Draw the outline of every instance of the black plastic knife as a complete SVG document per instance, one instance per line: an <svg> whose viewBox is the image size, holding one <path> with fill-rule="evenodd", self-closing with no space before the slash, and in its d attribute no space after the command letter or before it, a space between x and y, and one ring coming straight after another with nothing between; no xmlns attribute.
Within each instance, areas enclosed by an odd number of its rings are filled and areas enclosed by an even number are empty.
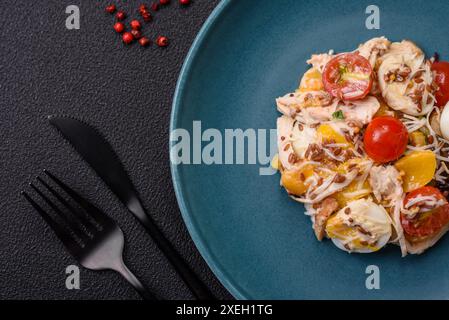
<svg viewBox="0 0 449 320"><path fill-rule="evenodd" d="M61 116L49 116L48 118L51 124L56 127L82 157L86 161L127 208L133 213L146 229L160 249L163 252L190 289L197 299L206 300L215 299L208 289L192 270L189 267L182 257L177 253L170 243L156 225L152 218L147 214L144 208L136 190L118 157L112 147L100 133L95 128L84 122L71 117Z"/></svg>

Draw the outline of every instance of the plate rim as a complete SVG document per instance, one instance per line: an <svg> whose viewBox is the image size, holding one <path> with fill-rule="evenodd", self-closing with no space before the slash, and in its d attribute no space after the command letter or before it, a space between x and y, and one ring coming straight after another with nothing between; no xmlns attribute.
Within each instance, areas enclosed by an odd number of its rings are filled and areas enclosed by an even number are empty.
<svg viewBox="0 0 449 320"><path fill-rule="evenodd" d="M231 293L234 298L242 300L247 300L251 298L230 278L230 276L216 260L203 237L200 233L193 218L192 213L188 207L180 176L179 165L175 165L170 159L170 166L172 181L176 197L181 214L188 231L199 252L209 267L224 287ZM183 98L183 93L186 82L198 53L205 42L215 24L232 2L234 0L221 0L212 12L203 25L195 39L185 59L179 75L174 94L170 119L169 134L176 128L176 124L179 118L180 105ZM169 137L169 154L171 160L170 149L172 144Z"/></svg>
<svg viewBox="0 0 449 320"><path fill-rule="evenodd" d="M187 199L186 192L186 183L183 181L180 166L174 164L170 160L170 165L172 180L176 197L181 214L188 231L198 250L209 267L224 287L237 299L243 299L245 300L254 299L248 291L241 287L224 266L220 264L207 243L206 239L199 229L193 212L189 206L190 200ZM174 125L178 124L181 117L180 113L181 105L185 95L185 89L193 67L198 58L198 54L203 48L208 37L212 35L214 28L229 8L236 1L232 0L221 0L214 9L203 25L195 39L187 55L180 72L174 94L170 119L170 135L175 128L179 128ZM172 143L169 138L169 145L168 150L170 155L170 150ZM420 300L421 298L415 297L411 300ZM373 300L384 299L377 297ZM398 299L403 301L403 297ZM435 296L429 299L435 299Z"/></svg>

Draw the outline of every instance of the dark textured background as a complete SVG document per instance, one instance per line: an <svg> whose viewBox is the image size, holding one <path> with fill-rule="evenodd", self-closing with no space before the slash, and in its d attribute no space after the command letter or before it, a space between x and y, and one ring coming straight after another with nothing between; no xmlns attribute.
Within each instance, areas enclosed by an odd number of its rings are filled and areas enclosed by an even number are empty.
<svg viewBox="0 0 449 320"><path fill-rule="evenodd" d="M134 299L138 297L132 288L118 275L112 272L92 272L81 268L81 290L68 291L65 287L65 267L75 263L42 220L20 196L18 192L44 168L50 169L104 210L120 224L126 236L125 260L130 268L156 293L167 299L190 299L190 293L137 221L130 215L93 172L47 122L46 116L50 114L66 114L85 120L97 127L109 140L122 160L143 199L145 205L163 231L215 294L222 299L231 297L220 285L198 253L185 228L175 199L170 176L168 150L169 118L176 81L184 59L198 31L219 0L196 0L189 8L180 8L176 0L172 0L172 4L155 14L154 22L144 27L144 33L154 39L159 34L167 35L171 40L171 45L165 49L154 47L144 49L135 44L126 48L112 29L114 18L103 11L109 1L68 0L0 1L0 205L0 299ZM71 4L77 4L81 11L81 30L67 30L65 26L65 7ZM135 17L139 3L150 1L113 1Z"/></svg>

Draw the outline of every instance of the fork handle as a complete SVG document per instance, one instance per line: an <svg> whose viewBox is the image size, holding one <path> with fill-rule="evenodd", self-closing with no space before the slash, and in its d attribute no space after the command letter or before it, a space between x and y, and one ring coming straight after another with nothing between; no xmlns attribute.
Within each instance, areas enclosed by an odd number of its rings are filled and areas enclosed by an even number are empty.
<svg viewBox="0 0 449 320"><path fill-rule="evenodd" d="M115 270L123 276L135 289L141 297L145 300L159 300L156 296L147 289L141 282L127 267L122 260L121 264L116 267Z"/></svg>

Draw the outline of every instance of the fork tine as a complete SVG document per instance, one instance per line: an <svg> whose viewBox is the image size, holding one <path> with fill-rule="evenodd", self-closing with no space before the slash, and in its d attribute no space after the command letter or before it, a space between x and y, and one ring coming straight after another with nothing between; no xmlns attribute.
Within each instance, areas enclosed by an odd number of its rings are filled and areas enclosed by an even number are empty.
<svg viewBox="0 0 449 320"><path fill-rule="evenodd" d="M21 194L33 207L40 215L43 219L51 228L55 232L56 236L60 239L66 248L73 248L78 245L71 235L65 230L63 226L53 219L51 216L47 214L45 210L36 203L26 192L22 191Z"/></svg>
<svg viewBox="0 0 449 320"><path fill-rule="evenodd" d="M110 218L92 204L86 200L64 183L47 170L44 168L44 173L57 184L76 202L82 207L83 207L87 214L91 216L94 220L100 224L108 224L113 223Z"/></svg>
<svg viewBox="0 0 449 320"><path fill-rule="evenodd" d="M45 188L63 204L71 213L79 218L89 233L95 232L94 231L95 225L84 215L78 210L77 210L66 200L52 187L40 177L38 175L37 179Z"/></svg>
<svg viewBox="0 0 449 320"><path fill-rule="evenodd" d="M87 236L83 230L80 227L74 220L70 218L55 205L47 196L32 183L29 184L39 195L56 213L66 222L79 238L85 240Z"/></svg>

